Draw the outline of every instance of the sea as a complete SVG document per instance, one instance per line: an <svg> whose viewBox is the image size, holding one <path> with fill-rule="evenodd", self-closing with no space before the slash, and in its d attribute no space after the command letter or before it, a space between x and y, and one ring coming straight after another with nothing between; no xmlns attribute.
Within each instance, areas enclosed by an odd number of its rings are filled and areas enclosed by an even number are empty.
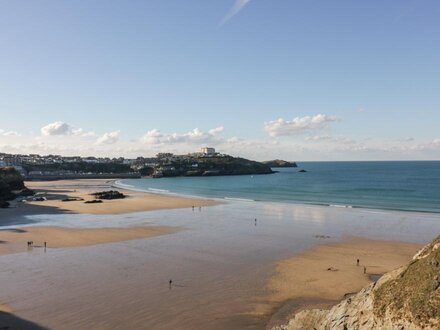
<svg viewBox="0 0 440 330"><path fill-rule="evenodd" d="M210 207L169 209L121 214L79 214L62 212L51 214L27 215L13 226L0 228L4 230L25 230L29 226L58 226L70 228L84 228L164 226L180 229L176 233L147 238L72 248L52 248L49 239L48 250L40 248L40 241L30 250L23 244L23 253L0 255L0 300L13 308L17 316L34 322L48 329L211 329L267 329L268 324L286 323L294 300L278 303L268 298L267 284L279 262L321 244L330 244L359 237L376 240L399 241L426 244L440 233L440 162L300 162L298 168L277 169L279 173L268 175L121 180L118 184L131 189L171 194L211 197L228 201ZM270 313L256 316L254 307L263 305ZM368 272L376 273L375 265L368 264ZM322 269L333 266L325 261ZM171 278L174 286L168 286Z"/></svg>
<svg viewBox="0 0 440 330"><path fill-rule="evenodd" d="M182 177L153 179L152 178L119 180L118 184L127 188L152 192L237 200L280 202L323 205L332 207L363 208L440 213L440 161L342 161L340 162L299 162L297 168L275 168L276 174L261 175L226 176L210 177ZM303 169L307 172L298 172Z"/></svg>

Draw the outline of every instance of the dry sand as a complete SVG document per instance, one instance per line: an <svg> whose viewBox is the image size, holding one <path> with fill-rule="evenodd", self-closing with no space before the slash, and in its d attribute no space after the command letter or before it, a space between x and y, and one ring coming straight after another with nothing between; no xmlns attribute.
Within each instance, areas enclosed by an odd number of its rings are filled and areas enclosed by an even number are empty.
<svg viewBox="0 0 440 330"><path fill-rule="evenodd" d="M56 248L85 246L138 239L176 232L179 228L171 227L140 227L118 228L67 228L51 226L30 226L13 229L4 229L0 230L0 254L18 253L28 251L27 241L34 241L34 247L30 249L44 248L44 242L47 242L47 248Z"/></svg>
<svg viewBox="0 0 440 330"><path fill-rule="evenodd" d="M181 208L185 208L193 206L208 206L218 204L216 201L205 199L196 199L177 196L169 196L150 193L131 191L119 188L112 187L113 181L101 179L81 179L77 180L41 181L38 182L30 181L25 183L27 187L37 191L39 196L47 198L49 200L38 202L30 202L29 205L38 206L45 209L43 213L49 213L48 210L58 210L64 212L96 214L118 214L144 211L160 209ZM67 197L74 198L81 198L86 201L95 199L89 194L96 192L105 190L117 190L122 192L128 196L124 199L110 200L105 200L99 204L85 204L84 201L78 201L62 202L61 200ZM27 209L25 203L18 203L18 208L14 210L16 214L22 209Z"/></svg>
<svg viewBox="0 0 440 330"><path fill-rule="evenodd" d="M378 241L361 238L350 238L341 242L315 246L301 254L287 259L282 260L276 263L274 272L267 284L268 295L258 299L254 311L255 316L271 313L273 316L270 325L275 325L290 317L293 313L306 308L321 308L328 307L343 299L346 294L356 293L372 281L370 276L376 274L382 274L397 268L409 262L413 256L423 245L417 244L393 241ZM360 265L356 265L356 260L360 258ZM364 275L364 265L367 269Z"/></svg>
<svg viewBox="0 0 440 330"><path fill-rule="evenodd" d="M1 304L0 302L0 312L2 312L11 313L15 311L9 306L5 304Z"/></svg>

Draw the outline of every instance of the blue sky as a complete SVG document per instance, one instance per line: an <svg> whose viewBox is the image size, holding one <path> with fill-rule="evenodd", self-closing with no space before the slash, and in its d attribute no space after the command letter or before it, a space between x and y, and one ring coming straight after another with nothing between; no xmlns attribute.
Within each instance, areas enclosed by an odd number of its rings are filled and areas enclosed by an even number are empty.
<svg viewBox="0 0 440 330"><path fill-rule="evenodd" d="M257 159L282 158L299 160L440 159L440 2L432 0L364 1L225 0L61 1L0 1L0 152L29 152L116 156L154 155L157 151L189 152L211 144L221 151Z"/></svg>

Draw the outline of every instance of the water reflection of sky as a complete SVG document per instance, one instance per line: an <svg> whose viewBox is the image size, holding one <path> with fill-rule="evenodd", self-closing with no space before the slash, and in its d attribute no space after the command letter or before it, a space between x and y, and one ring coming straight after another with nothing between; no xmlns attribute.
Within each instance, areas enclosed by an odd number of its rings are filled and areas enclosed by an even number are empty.
<svg viewBox="0 0 440 330"><path fill-rule="evenodd" d="M440 232L440 214L391 212L263 202L230 202L226 204L194 210L189 209L164 210L117 215L85 215L67 214L30 216L28 220L36 221L31 225L56 225L70 227L119 227L149 225L179 226L186 229L170 235L86 247L50 249L46 253L38 249L25 253L0 256L0 296L3 302L11 304L19 315L52 328L74 329L95 327L114 328L143 328L147 325L155 329L196 328L223 329L235 328L232 324L246 313L256 297L264 293L265 282L277 260L291 256L317 244L329 241L314 237L319 234L331 236L330 242L347 234L373 238L427 242ZM179 286L170 291L168 287L169 277Z"/></svg>
<svg viewBox="0 0 440 330"><path fill-rule="evenodd" d="M233 228L238 230L257 220L257 225L268 235L281 235L292 230L308 232L339 237L343 235L357 235L380 239L391 239L423 242L430 239L440 232L440 214L343 208L285 203L259 202L231 201L224 204L212 207L204 207L202 211L189 209L162 210L115 215L59 214L26 216L33 225L58 225L68 227L94 228L99 227L120 227L150 225L182 226L189 229L196 229L208 233L215 227L218 235Z"/></svg>

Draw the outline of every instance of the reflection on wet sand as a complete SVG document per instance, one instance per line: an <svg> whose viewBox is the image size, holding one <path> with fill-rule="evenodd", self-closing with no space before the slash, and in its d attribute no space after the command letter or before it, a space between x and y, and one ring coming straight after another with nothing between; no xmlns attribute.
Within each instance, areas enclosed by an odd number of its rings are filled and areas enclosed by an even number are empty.
<svg viewBox="0 0 440 330"><path fill-rule="evenodd" d="M440 228L440 215L414 213L404 221L400 212L370 213L366 210L354 210L272 203L245 203L235 202L206 208L201 212L193 212L191 208L119 215L85 215L63 214L34 217L30 219L45 225L90 228L137 226L152 224L160 226L177 226L187 229L173 234L85 247L49 249L46 254L29 252L0 256L0 298L16 310L16 315L50 328L62 329L95 328L182 329L206 328L213 329L263 329L282 299L291 299L287 295L273 302L270 313L255 314L255 304L273 290L268 284L277 261L291 257L318 244L335 242L345 235L353 235L376 239L398 240L423 243L433 238ZM318 220L311 221L310 213ZM329 266L343 268L333 263ZM171 291L169 285L170 278L172 282ZM320 236L331 237L323 240ZM273 216L275 208L277 216Z"/></svg>

